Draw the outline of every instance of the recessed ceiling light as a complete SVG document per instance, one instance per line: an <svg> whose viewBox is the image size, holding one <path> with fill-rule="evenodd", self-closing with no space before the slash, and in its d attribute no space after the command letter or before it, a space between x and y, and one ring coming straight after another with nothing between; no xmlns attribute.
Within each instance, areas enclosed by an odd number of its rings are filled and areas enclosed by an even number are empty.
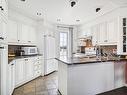
<svg viewBox="0 0 127 95"><path fill-rule="evenodd" d="M76 20L76 22L80 22L80 20Z"/></svg>

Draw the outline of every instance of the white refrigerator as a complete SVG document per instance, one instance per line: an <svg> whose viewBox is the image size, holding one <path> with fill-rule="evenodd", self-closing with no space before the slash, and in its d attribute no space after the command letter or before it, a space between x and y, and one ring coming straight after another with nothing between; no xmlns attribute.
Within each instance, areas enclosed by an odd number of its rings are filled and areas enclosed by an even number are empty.
<svg viewBox="0 0 127 95"><path fill-rule="evenodd" d="M45 75L52 73L52 72L57 71L57 66L58 68L57 64L58 66L56 59L55 61L56 53L55 45L56 47L55 42L55 37L49 36L44 36L44 64L45 62L44 68L45 66L44 71Z"/></svg>

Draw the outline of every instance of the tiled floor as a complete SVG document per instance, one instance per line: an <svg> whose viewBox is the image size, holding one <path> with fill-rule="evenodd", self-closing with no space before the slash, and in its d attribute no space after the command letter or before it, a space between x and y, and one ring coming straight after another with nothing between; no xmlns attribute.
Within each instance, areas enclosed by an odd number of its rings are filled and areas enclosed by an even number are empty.
<svg viewBox="0 0 127 95"><path fill-rule="evenodd" d="M57 72L55 72L49 75L44 77L40 77L22 86L16 89L15 90L13 95L60 95L60 92L59 94L57 87L58 89L58 81Z"/></svg>

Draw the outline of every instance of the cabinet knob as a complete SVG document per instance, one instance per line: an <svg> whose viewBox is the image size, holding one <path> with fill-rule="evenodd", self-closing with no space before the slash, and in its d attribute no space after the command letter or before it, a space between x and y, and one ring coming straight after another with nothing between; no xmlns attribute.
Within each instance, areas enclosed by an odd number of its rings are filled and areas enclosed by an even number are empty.
<svg viewBox="0 0 127 95"><path fill-rule="evenodd" d="M4 47L0 47L0 49L4 49Z"/></svg>
<svg viewBox="0 0 127 95"><path fill-rule="evenodd" d="M18 41L20 41L19 39Z"/></svg>

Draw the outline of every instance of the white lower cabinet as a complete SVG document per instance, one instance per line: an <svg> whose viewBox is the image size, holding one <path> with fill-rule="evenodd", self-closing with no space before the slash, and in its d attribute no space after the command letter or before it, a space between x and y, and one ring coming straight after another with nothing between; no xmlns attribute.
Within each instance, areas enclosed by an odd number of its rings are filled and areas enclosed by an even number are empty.
<svg viewBox="0 0 127 95"><path fill-rule="evenodd" d="M45 75L57 70L57 61L56 63L55 59L48 59L50 60L46 60L45 71Z"/></svg>
<svg viewBox="0 0 127 95"><path fill-rule="evenodd" d="M24 59L17 59L16 61L16 65L15 69L16 67L15 72L15 78L16 80L15 79L16 85L17 86L18 86L24 82L25 80L25 66Z"/></svg>
<svg viewBox="0 0 127 95"><path fill-rule="evenodd" d="M15 61L14 61L10 63L8 68L9 72L8 75L9 73L8 80L8 90L9 94L7 95L12 95L13 91L15 87Z"/></svg>
<svg viewBox="0 0 127 95"><path fill-rule="evenodd" d="M32 58L29 58L25 59L25 79L26 77L25 81L28 81L32 79L33 77L33 62Z"/></svg>
<svg viewBox="0 0 127 95"><path fill-rule="evenodd" d="M43 76L44 74L41 73L44 72L44 68L41 67L44 67L43 64L41 57L31 57L29 58L17 59L15 65L16 63L15 68L15 79L16 87L17 87L35 78L39 76Z"/></svg>

